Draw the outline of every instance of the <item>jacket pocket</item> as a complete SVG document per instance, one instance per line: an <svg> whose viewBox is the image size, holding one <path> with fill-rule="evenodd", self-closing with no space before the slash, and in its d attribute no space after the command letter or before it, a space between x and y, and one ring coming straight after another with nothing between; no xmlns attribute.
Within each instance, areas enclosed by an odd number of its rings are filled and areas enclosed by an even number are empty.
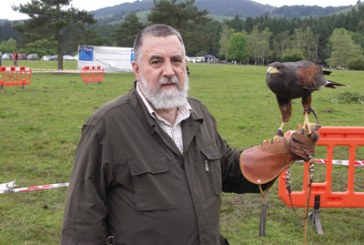
<svg viewBox="0 0 364 245"><path fill-rule="evenodd" d="M211 188L212 192L213 195L218 196L221 194L222 190L222 183L221 168L220 161L221 155L219 151L218 152L217 147L210 145L211 146L206 146L201 148L200 150L203 156L204 162L204 167L207 174L208 175Z"/></svg>
<svg viewBox="0 0 364 245"><path fill-rule="evenodd" d="M136 209L142 211L155 210L172 209L176 207L176 205L173 188L171 184L172 179L169 170L168 163L165 157L146 157L144 158L139 158L131 160L128 163L129 168L132 178L136 205Z"/></svg>

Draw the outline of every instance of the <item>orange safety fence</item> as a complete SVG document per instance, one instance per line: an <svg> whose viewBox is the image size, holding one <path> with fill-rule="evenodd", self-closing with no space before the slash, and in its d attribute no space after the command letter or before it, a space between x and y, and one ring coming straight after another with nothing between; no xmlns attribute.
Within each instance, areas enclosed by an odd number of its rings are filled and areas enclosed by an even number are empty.
<svg viewBox="0 0 364 245"><path fill-rule="evenodd" d="M30 84L32 74L32 70L28 67L17 67L11 66L13 67L2 66L4 67L0 67L0 88L2 88L5 86L22 86L23 89L25 86Z"/></svg>
<svg viewBox="0 0 364 245"><path fill-rule="evenodd" d="M309 163L305 162L304 167L303 182L302 189L297 191L292 190L290 196L286 188L287 180L287 174L284 170L279 177L278 190L278 195L287 206L304 207L307 205L307 199L310 194L309 207L314 207L315 202L314 197L319 197L320 203L320 207L327 208L364 208L364 191L362 192L358 189L355 188L355 184L363 186L364 183L353 183L360 178L355 178L355 167L358 157L362 157L359 148L364 146L364 127L323 127L319 129L320 138L316 146L323 146L327 148L326 157L324 160L326 169L324 182L315 182L316 172L314 175L310 191L310 182ZM336 182L333 175L334 149L336 147L347 148L348 150L344 154L348 156L347 176L346 183L339 191L333 190L333 180ZM360 176L362 181L364 176ZM356 167L357 169L362 167Z"/></svg>
<svg viewBox="0 0 364 245"><path fill-rule="evenodd" d="M102 82L104 79L104 69L99 66L84 66L81 71L82 81L86 83L95 82Z"/></svg>

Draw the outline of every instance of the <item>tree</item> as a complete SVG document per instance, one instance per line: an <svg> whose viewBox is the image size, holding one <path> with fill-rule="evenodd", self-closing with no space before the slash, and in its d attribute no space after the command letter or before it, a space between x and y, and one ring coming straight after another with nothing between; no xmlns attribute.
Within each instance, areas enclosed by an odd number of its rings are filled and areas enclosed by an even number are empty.
<svg viewBox="0 0 364 245"><path fill-rule="evenodd" d="M115 34L119 26L115 24L102 24L102 22L98 20L97 24L91 25L87 28L92 35L94 36L94 40L90 40L87 36L87 43L97 45L111 46L115 46Z"/></svg>
<svg viewBox="0 0 364 245"><path fill-rule="evenodd" d="M222 27L221 23L215 20L212 21L207 23L204 29L202 34L207 38L207 42L205 44L207 48L206 49L207 52L212 55L217 56L220 47L219 43L221 31L222 31Z"/></svg>
<svg viewBox="0 0 364 245"><path fill-rule="evenodd" d="M13 6L13 10L28 15L31 19L26 20L15 27L20 31L23 32L28 42L31 42L38 39L46 39L49 41L56 41L57 45L58 65L58 69L63 69L63 60L65 37L67 33L67 28L71 25L79 27L79 30L83 30L84 24L91 24L96 22L90 13L86 11L80 11L77 9L72 7L68 7L73 0L33 0L30 3L22 4L18 6Z"/></svg>
<svg viewBox="0 0 364 245"><path fill-rule="evenodd" d="M10 40L0 42L0 51L2 51L4 53L12 53L16 48L17 43L16 40L15 40L11 38L12 39L8 39Z"/></svg>
<svg viewBox="0 0 364 245"><path fill-rule="evenodd" d="M148 20L152 23L162 23L167 24L172 26L176 29L180 31L184 39L186 50L188 55L194 55L203 50L210 50L210 47L206 48L212 43L209 42L210 38L204 34L204 31L211 20L211 19L207 17L208 12L205 10L199 11L197 7L194 4L195 0L184 0L180 1L176 0L153 0L154 6L148 16Z"/></svg>
<svg viewBox="0 0 364 245"><path fill-rule="evenodd" d="M139 20L136 14L135 13L131 13L127 15L126 15L123 22L121 24L119 28L115 32L113 37L117 46L126 47L132 47L133 45L134 39L138 32L144 28L144 26Z"/></svg>
<svg viewBox="0 0 364 245"><path fill-rule="evenodd" d="M310 27L306 27L305 31L303 32L305 41L304 46L304 50L305 58L314 62L317 62L318 56L318 38L316 34L314 33Z"/></svg>
<svg viewBox="0 0 364 245"><path fill-rule="evenodd" d="M3 41L11 39L15 39L17 41L17 45L21 39L21 33L20 33L12 28L12 25L10 21L1 21L0 19L0 41Z"/></svg>
<svg viewBox="0 0 364 245"><path fill-rule="evenodd" d="M237 33L233 33L228 43L228 60L232 60L242 62L242 61L246 61L249 57L249 53L247 41L246 33L242 32L235 32Z"/></svg>
<svg viewBox="0 0 364 245"><path fill-rule="evenodd" d="M304 59L304 57L302 51L297 48L287 48L285 52L283 56L282 54L281 60L285 62L293 62L298 61Z"/></svg>
<svg viewBox="0 0 364 245"><path fill-rule="evenodd" d="M227 59L228 51L228 43L231 36L234 32L234 29L231 28L224 24L222 32L220 36L219 45L220 47L219 52L219 56L224 58L222 59L226 60Z"/></svg>
<svg viewBox="0 0 364 245"><path fill-rule="evenodd" d="M277 33L274 38L274 42L275 52L276 56L277 56L281 58L285 55L285 52L288 47L290 40L289 32L287 31L284 31Z"/></svg>
<svg viewBox="0 0 364 245"><path fill-rule="evenodd" d="M242 31L247 29L243 27L245 22L237 15L231 20L225 20L225 23L236 32ZM247 17L246 20L252 20L252 18L251 17Z"/></svg>
<svg viewBox="0 0 364 245"><path fill-rule="evenodd" d="M249 33L248 40L249 50L251 55L254 59L255 63L255 66L259 64L264 65L265 61L265 58L270 55L270 41L272 34L267 28L261 31L259 30L258 26L255 26L250 34Z"/></svg>
<svg viewBox="0 0 364 245"><path fill-rule="evenodd" d="M293 46L290 48L301 50L305 60L310 60L313 62L317 62L318 54L318 39L316 35L315 35L310 27L305 27L307 28L296 28L293 37Z"/></svg>
<svg viewBox="0 0 364 245"><path fill-rule="evenodd" d="M355 59L359 59L363 58L363 49L357 44L353 41L352 37L353 33L342 28L339 28L334 30L333 34L331 36L329 41L331 45L332 49L330 58L327 61L329 65L336 67L348 67L351 61Z"/></svg>
<svg viewBox="0 0 364 245"><path fill-rule="evenodd" d="M36 53L40 56L51 54L55 54L56 52L56 47L57 45L55 41L53 39L52 41L45 39L40 39L32 42L27 43L21 50L25 53Z"/></svg>

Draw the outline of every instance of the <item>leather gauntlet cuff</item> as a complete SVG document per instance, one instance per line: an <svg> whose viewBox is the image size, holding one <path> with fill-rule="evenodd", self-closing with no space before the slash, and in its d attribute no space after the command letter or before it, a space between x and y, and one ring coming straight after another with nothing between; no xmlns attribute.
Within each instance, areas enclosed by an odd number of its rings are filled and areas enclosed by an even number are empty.
<svg viewBox="0 0 364 245"><path fill-rule="evenodd" d="M250 148L244 151L240 156L240 168L244 177L251 182L257 184L265 184L277 178L281 172L290 166L295 160L302 160L309 161L315 152L316 143L319 138L317 130L310 134L301 129L295 131L291 134L283 137L277 136L270 140L265 140L261 145Z"/></svg>
<svg viewBox="0 0 364 245"><path fill-rule="evenodd" d="M258 184L265 184L277 178L279 174L291 164L293 160L292 155L288 149L288 144L287 140L283 137L279 137L274 140L270 141L264 141L261 145L250 148L244 151L240 156L240 168L243 175L246 179L253 183Z"/></svg>

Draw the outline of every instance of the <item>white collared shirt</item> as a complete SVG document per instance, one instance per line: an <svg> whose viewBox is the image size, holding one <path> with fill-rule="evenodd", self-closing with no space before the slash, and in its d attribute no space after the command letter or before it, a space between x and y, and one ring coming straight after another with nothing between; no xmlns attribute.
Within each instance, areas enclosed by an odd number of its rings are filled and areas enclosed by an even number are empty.
<svg viewBox="0 0 364 245"><path fill-rule="evenodd" d="M176 119L176 120L173 126L167 121L158 115L147 100L141 91L137 83L136 89L137 88L138 93L146 107L150 115L157 120L156 120L158 124L163 130L163 131L167 133L175 143L182 154L183 152L183 142L181 124L182 121L190 117L192 107L190 105L186 100L186 103L178 108Z"/></svg>

